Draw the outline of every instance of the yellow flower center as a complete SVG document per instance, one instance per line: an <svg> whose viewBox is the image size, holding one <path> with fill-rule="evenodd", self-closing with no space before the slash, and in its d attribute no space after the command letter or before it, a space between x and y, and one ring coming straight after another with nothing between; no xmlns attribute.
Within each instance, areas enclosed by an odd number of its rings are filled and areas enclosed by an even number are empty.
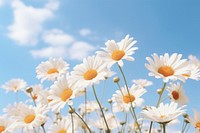
<svg viewBox="0 0 200 133"><path fill-rule="evenodd" d="M65 89L62 93L60 97L62 100L62 101L66 102L65 101L70 98L73 92L71 89Z"/></svg>
<svg viewBox="0 0 200 133"><path fill-rule="evenodd" d="M122 50L116 50L112 52L112 59L116 61L119 61L125 54L126 53Z"/></svg>
<svg viewBox="0 0 200 133"><path fill-rule="evenodd" d="M50 69L49 69L47 73L50 74L59 73L59 72L56 68L52 68Z"/></svg>
<svg viewBox="0 0 200 133"><path fill-rule="evenodd" d="M36 94L34 95L33 96L33 100L36 100L38 96Z"/></svg>
<svg viewBox="0 0 200 133"><path fill-rule="evenodd" d="M174 74L174 72L173 68L172 68L169 66L162 66L158 69L158 73L159 73L166 77L170 76Z"/></svg>
<svg viewBox="0 0 200 133"><path fill-rule="evenodd" d="M190 77L190 74L181 74L186 77Z"/></svg>
<svg viewBox="0 0 200 133"><path fill-rule="evenodd" d="M172 93L171 93L173 97L175 100L179 99L179 93L176 91L172 91Z"/></svg>
<svg viewBox="0 0 200 133"><path fill-rule="evenodd" d="M132 102L136 99L135 98L134 96L130 94L130 96L128 95L123 96L123 100L126 104L130 102Z"/></svg>
<svg viewBox="0 0 200 133"><path fill-rule="evenodd" d="M65 129L62 129L57 132L59 133L67 133Z"/></svg>
<svg viewBox="0 0 200 133"><path fill-rule="evenodd" d="M48 103L52 101L52 99L47 99Z"/></svg>
<svg viewBox="0 0 200 133"><path fill-rule="evenodd" d="M165 115L161 115L160 118L165 118Z"/></svg>
<svg viewBox="0 0 200 133"><path fill-rule="evenodd" d="M97 71L93 69L88 70L87 72L85 72L83 76L85 80L91 80L97 76Z"/></svg>
<svg viewBox="0 0 200 133"><path fill-rule="evenodd" d="M5 129L5 127L4 126L0 126L0 133L2 133Z"/></svg>
<svg viewBox="0 0 200 133"><path fill-rule="evenodd" d="M34 114L30 114L28 115L24 118L24 122L28 124L32 122L35 118L36 116Z"/></svg>
<svg viewBox="0 0 200 133"><path fill-rule="evenodd" d="M196 124L196 128L200 128L200 122L197 122Z"/></svg>

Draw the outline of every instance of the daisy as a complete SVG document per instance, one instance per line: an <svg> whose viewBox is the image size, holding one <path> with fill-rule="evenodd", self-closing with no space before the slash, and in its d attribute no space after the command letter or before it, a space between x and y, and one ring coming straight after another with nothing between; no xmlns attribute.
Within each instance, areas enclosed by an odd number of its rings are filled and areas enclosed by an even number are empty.
<svg viewBox="0 0 200 133"><path fill-rule="evenodd" d="M29 97L33 98L33 100L38 101L38 93L40 93L43 89L42 85L40 84L36 85L29 86L32 88L31 95L29 94L31 93L27 93L26 91L26 93ZM31 96L32 94L32 97Z"/></svg>
<svg viewBox="0 0 200 133"><path fill-rule="evenodd" d="M197 81L200 80L200 62L197 58L192 56L191 54L189 57L188 69L189 67L190 73L188 74L183 74L184 77L185 75L185 77L190 79L197 80Z"/></svg>
<svg viewBox="0 0 200 133"><path fill-rule="evenodd" d="M44 62L40 62L42 63L40 64L36 67L37 78L42 80L40 81L43 82L45 80L50 80L55 81L57 78L58 77L64 74L66 74L69 67L69 64L65 62L62 58L49 58L49 60Z"/></svg>
<svg viewBox="0 0 200 133"><path fill-rule="evenodd" d="M37 102L40 104L44 105L48 105L52 100L53 99L49 99L48 96L50 96L50 91L47 89L46 89L39 91L37 94Z"/></svg>
<svg viewBox="0 0 200 133"><path fill-rule="evenodd" d="M141 88L145 88L152 85L153 83L152 82L145 79L139 79L137 80L132 80L132 82Z"/></svg>
<svg viewBox="0 0 200 133"><path fill-rule="evenodd" d="M195 109L194 111L194 118L189 117L188 120L191 124L191 125L195 127L196 129L196 131L195 129L196 133L200 133L200 115Z"/></svg>
<svg viewBox="0 0 200 133"><path fill-rule="evenodd" d="M130 97L127 91L126 87L122 87L121 90L117 90L116 93L117 94L113 94L112 101L114 102L113 107L113 111L115 112L124 111L128 112L130 107L131 107L131 103L133 107L136 107L141 106L142 102L143 104L144 99L140 98L145 92L146 94L146 90L144 89L139 89L139 87L133 84L130 89L129 87L128 90L129 88Z"/></svg>
<svg viewBox="0 0 200 133"><path fill-rule="evenodd" d="M79 110L81 115L84 115L86 113L90 113L96 110L99 110L99 106L97 102L95 101L87 101L86 104L82 104L78 107L78 111Z"/></svg>
<svg viewBox="0 0 200 133"><path fill-rule="evenodd" d="M171 83L169 88L168 86L167 89L168 93L169 91L169 96L171 100L172 101L178 103L182 105L186 104L188 102L188 98L185 94L184 89L183 89L181 84L179 83L175 84Z"/></svg>
<svg viewBox="0 0 200 133"><path fill-rule="evenodd" d="M120 126L120 123L118 119L117 121L117 119L114 115L110 113L106 113L105 116L107 122L110 129L112 130ZM107 130L107 128L105 124L102 120L103 119L100 119L93 121L93 123L97 128L103 130L101 129L106 130Z"/></svg>
<svg viewBox="0 0 200 133"><path fill-rule="evenodd" d="M9 133L13 131L16 124L15 124L14 120L11 119L5 116L0 116L0 133Z"/></svg>
<svg viewBox="0 0 200 133"><path fill-rule="evenodd" d="M64 117L63 116L62 120L59 120L55 123L49 127L49 129L48 133L71 133L72 131L71 121L68 119Z"/></svg>
<svg viewBox="0 0 200 133"><path fill-rule="evenodd" d="M134 45L137 41L135 40L132 39L134 38L129 38L129 35L126 35L126 37L118 43L117 43L113 40L109 40L105 43L106 47L107 48L103 48L101 49L105 51L98 51L96 52L98 56L102 57L107 63L108 61L108 67L111 67L113 64L118 63L122 68L123 64L123 60L122 62L123 59L131 61L134 61L134 58L130 56L133 55L138 48L137 47L133 47Z"/></svg>
<svg viewBox="0 0 200 133"><path fill-rule="evenodd" d="M178 104L173 102L169 103L171 104L166 104L160 103L159 107L157 108L153 106L149 107L148 107L144 110L141 112L141 114L143 117L152 121L154 121L158 123L164 124L168 123L173 120L177 118L181 115L182 115L187 111L184 109L182 109L186 106L182 106L178 108Z"/></svg>
<svg viewBox="0 0 200 133"><path fill-rule="evenodd" d="M160 58L157 54L153 54L153 59L152 59L149 57L146 58L146 60L150 63L145 65L148 70L150 70L149 76L155 76L157 78L163 78L164 83L165 82L167 82L171 79L172 80L176 80L178 79L182 81L185 81L185 76L184 78L183 74L189 74L188 62L187 63L186 59L181 59L182 55L180 54L175 53L170 56L169 55L168 53L165 53L163 57L161 54Z"/></svg>
<svg viewBox="0 0 200 133"><path fill-rule="evenodd" d="M57 81L53 82L55 83L49 88L51 88L50 92L50 96L49 94L48 99L49 99L53 100L49 103L49 105L52 109L52 111L57 112L55 113L60 112L60 109L64 108L66 104L72 105L71 98L72 100L75 96L78 90L76 86L75 85L70 83L69 80L70 77L65 78L64 76L60 77L59 77Z"/></svg>
<svg viewBox="0 0 200 133"><path fill-rule="evenodd" d="M15 106L9 107L7 110L7 114L17 122L17 128L22 128L25 130L23 131L29 130L33 130L34 126L35 128L39 127L46 122L47 116L46 118L46 114L48 110L46 107L47 106L43 106L39 105L36 107L26 105L26 104L21 103L19 104L15 104Z"/></svg>
<svg viewBox="0 0 200 133"><path fill-rule="evenodd" d="M99 83L100 80L105 80L105 78L107 75L107 67L105 63L105 62L102 61L102 59L96 56L90 56L84 59L82 64L78 65L75 66L73 70L71 75L72 75L71 81L72 83L76 83L78 87L79 86L83 88L85 87L92 86L94 84Z"/></svg>
<svg viewBox="0 0 200 133"><path fill-rule="evenodd" d="M6 90L7 91L12 91L16 93L17 91L22 90L26 87L27 83L22 79L11 79L11 80L7 82L3 85L2 84L2 88Z"/></svg>

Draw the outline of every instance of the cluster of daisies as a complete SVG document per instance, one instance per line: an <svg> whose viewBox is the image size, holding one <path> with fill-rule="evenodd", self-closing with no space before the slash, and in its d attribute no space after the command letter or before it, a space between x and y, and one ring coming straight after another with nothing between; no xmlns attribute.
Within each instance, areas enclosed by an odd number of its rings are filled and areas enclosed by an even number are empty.
<svg viewBox="0 0 200 133"><path fill-rule="evenodd" d="M90 56L84 59L82 63L75 66L72 71L69 71L69 64L61 58L50 58L36 67L37 78L41 80L41 84L33 85L29 85L22 79L12 79L0 87L8 91L13 91L16 95L16 103L7 106L3 110L4 114L0 116L0 133L16 133L20 132L27 133L67 133L82 132L86 133L99 132L122 132L120 133L131 132L141 133L146 132L167 132L167 126L174 123L181 116L183 116L183 127L179 129L182 133L187 131L190 124L197 130L195 131L200 133L200 115L198 111L194 111L194 118L187 115L186 106L188 99L183 88L183 84L187 79L200 80L200 61L194 56L189 56L188 59L182 59L182 55L175 53L171 55L167 53L160 55L154 54L146 59L148 63L144 64L149 71L149 75L163 80L163 87L157 90L157 101L154 106L143 105L144 100L142 97L147 92L146 88L154 83L145 79L133 80L131 85L127 83L126 74L123 70L124 60L134 61L133 55L138 48L134 46L137 41L127 35L125 38L118 42L114 40L109 40L104 44L107 46L96 52L95 56ZM103 94L102 96L96 91L97 85L101 82L105 83L109 78L113 78L113 84L117 84L112 88L116 88L116 92L108 100L109 107L103 106L106 104L102 102ZM18 101L17 95L20 90L30 97L26 102ZM76 105L76 100L82 97L83 101L80 105ZM51 84L46 88L43 87L43 83L48 81ZM118 68L118 73L111 70L115 64ZM87 99L91 94L94 98L92 101ZM105 96L106 87L103 87L102 91ZM167 98L162 95L168 93Z"/></svg>

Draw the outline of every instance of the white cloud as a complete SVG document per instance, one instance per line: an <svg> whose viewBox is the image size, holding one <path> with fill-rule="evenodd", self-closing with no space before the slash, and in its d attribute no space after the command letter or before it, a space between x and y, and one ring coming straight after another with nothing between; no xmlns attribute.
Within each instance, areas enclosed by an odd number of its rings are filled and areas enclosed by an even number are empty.
<svg viewBox="0 0 200 133"><path fill-rule="evenodd" d="M83 30L82 28L79 32L80 35L83 36L87 36L91 34L93 32L89 29L85 28Z"/></svg>
<svg viewBox="0 0 200 133"><path fill-rule="evenodd" d="M85 42L77 42L73 44L69 51L69 55L71 59L80 60L81 60L86 57L93 51L96 49L95 47Z"/></svg>
<svg viewBox="0 0 200 133"><path fill-rule="evenodd" d="M0 0L0 6L3 6L4 4L4 0Z"/></svg>
<svg viewBox="0 0 200 133"><path fill-rule="evenodd" d="M34 45L36 44L38 40L38 36L42 31L43 30L42 25L45 21L53 17L53 11L57 9L58 7L58 3L54 6L53 7L53 2L57 3L55 2L57 1L50 1L46 4L44 8L35 8L31 6L28 6L23 3L19 0L14 0L11 5L12 5L13 10L14 14L14 22L8 28L9 31L8 36L12 39L17 42L18 45Z"/></svg>
<svg viewBox="0 0 200 133"><path fill-rule="evenodd" d="M49 47L41 49L37 50L34 50L30 51L30 52L34 58L42 58L57 57L64 57L66 56L66 52L67 50L63 47Z"/></svg>
<svg viewBox="0 0 200 133"><path fill-rule="evenodd" d="M70 35L65 33L61 30L57 29L53 29L53 30L48 31L44 33L43 37L42 37L45 43L56 46L57 45L65 45L70 44L76 40L73 38L74 37Z"/></svg>

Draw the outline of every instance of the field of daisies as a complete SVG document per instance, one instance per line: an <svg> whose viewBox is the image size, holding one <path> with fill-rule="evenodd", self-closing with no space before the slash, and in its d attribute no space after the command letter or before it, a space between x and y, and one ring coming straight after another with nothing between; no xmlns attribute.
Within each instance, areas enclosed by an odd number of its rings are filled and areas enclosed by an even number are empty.
<svg viewBox="0 0 200 133"><path fill-rule="evenodd" d="M69 72L69 64L61 58L50 58L46 61L40 63L36 68L37 77L41 84L29 86L24 79L12 79L0 86L9 93L15 93L16 97L15 103L9 105L1 110L5 113L0 116L0 133L112 133L166 133L170 132L168 126L173 124L179 121L178 129L180 133L186 133L191 127L196 133L200 133L200 113L194 109L194 116L187 115L187 111L192 109L187 108L188 97L185 93L183 86L188 80L194 80L199 83L200 75L200 60L191 55L187 59L183 59L181 54L178 53L159 55L155 53L146 58L145 68L149 71L149 76L152 76L159 80L163 81L163 86L158 86L145 79L137 79L129 84L124 68L127 62L134 62L134 54L138 49L135 45L137 41L128 35L120 41L110 40L106 42L104 47L96 51L95 55L84 58L81 64L78 64ZM144 105L144 101L149 99L144 99L143 94L148 95L148 86L155 86L155 88L159 88L155 94L151 96L156 98L154 106L150 105ZM21 91L30 97L25 101L18 101L18 94ZM108 89L112 89L116 90L114 94L108 96ZM111 79L113 86L106 86L106 81ZM43 88L44 82L50 82L48 88ZM88 99L91 95L94 99ZM99 87L100 84L104 84L103 86ZM106 100L105 97L111 97ZM113 67L117 67L116 71ZM83 100L79 100L81 96Z"/></svg>

